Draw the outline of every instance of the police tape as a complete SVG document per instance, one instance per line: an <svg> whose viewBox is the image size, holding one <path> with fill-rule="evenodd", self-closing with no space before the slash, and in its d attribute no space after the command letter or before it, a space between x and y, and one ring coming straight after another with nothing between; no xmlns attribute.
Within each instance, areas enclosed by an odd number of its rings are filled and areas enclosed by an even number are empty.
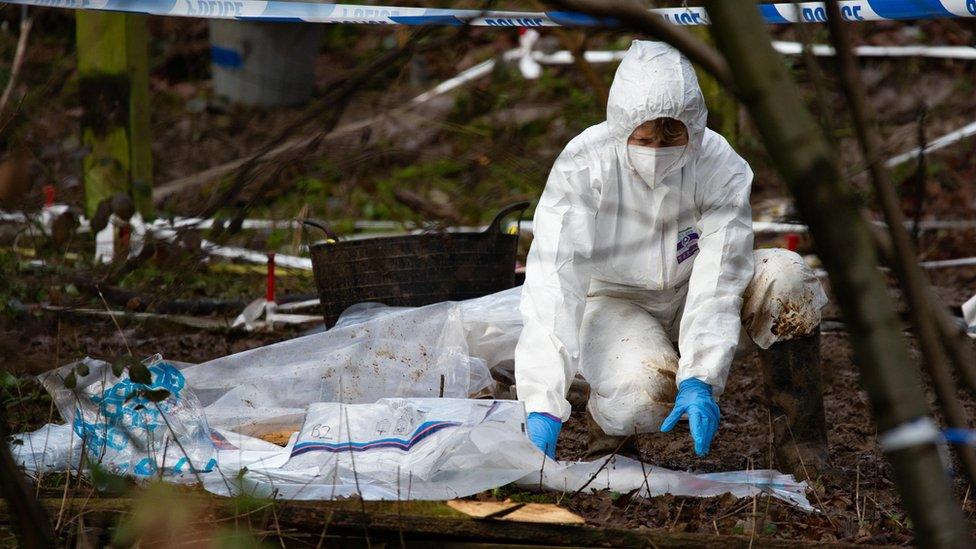
<svg viewBox="0 0 976 549"><path fill-rule="evenodd" d="M285 22L352 24L523 27L584 27L617 26L618 20L565 11L527 12L482 10L463 10L411 7L335 4L274 0L263 1L255 0L2 0L6 3L32 6L107 11L167 16ZM842 17L850 21L877 21L976 17L976 0L839 0ZM813 23L826 22L827 16L823 2L794 2L757 5L766 23L779 24L803 22ZM703 7L682 7L651 9L674 25L707 25L710 21Z"/></svg>

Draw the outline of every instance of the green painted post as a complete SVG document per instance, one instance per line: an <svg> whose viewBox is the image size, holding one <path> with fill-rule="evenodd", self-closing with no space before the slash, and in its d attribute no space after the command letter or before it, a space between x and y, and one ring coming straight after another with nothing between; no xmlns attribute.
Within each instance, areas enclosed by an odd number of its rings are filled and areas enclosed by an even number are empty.
<svg viewBox="0 0 976 549"><path fill-rule="evenodd" d="M76 35L78 55L79 93L84 113L82 120L82 143L91 150L83 161L86 215L91 216L101 201L118 193L129 194L139 212L146 218L152 218L152 172L148 72L148 42L145 16L80 10L76 14Z"/></svg>

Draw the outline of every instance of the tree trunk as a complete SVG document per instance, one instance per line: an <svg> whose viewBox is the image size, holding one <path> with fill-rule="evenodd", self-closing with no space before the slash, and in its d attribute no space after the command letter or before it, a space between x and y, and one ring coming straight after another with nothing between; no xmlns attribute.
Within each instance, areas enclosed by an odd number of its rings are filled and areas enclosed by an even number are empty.
<svg viewBox="0 0 976 549"><path fill-rule="evenodd" d="M960 429L970 428L968 414L957 397L957 392L944 344L953 345L953 340L943 341L935 316L947 314L932 290L926 277L917 263L917 254L905 226L899 198L882 163L882 143L875 126L873 113L864 91L857 62L851 51L850 41L839 9L834 3L828 6L828 26L837 53L836 57L843 91L848 101L863 156L868 165L872 183L887 224L891 239L890 262L908 302L908 310L914 324L923 359L949 426ZM955 450L971 483L976 483L976 449L961 444ZM924 154L920 154L920 165L924 165ZM960 369L969 364L962 363Z"/></svg>
<svg viewBox="0 0 976 549"><path fill-rule="evenodd" d="M842 178L834 152L803 105L798 90L789 77L779 56L773 51L769 34L757 11L726 0L705 0L715 39L732 71L740 97L750 113L776 166L795 197L798 209L813 234L819 255L830 276L834 292L845 315L864 386L870 397L874 414L881 434L929 413L919 378L909 359L908 349L883 278L878 271L873 239L850 189L841 184ZM886 453L904 504L915 525L918 544L940 546L968 546L969 541L959 503L955 497L933 440Z"/></svg>

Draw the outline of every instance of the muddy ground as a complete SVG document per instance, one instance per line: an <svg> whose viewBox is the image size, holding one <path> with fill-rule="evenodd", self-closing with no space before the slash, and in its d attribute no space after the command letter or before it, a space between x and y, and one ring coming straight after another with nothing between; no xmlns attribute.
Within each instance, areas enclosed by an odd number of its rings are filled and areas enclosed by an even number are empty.
<svg viewBox="0 0 976 549"><path fill-rule="evenodd" d="M266 194L244 192L220 214L231 217L246 205L252 215L293 219L304 208L344 229L355 219L423 219L429 212L413 212L397 202L390 189L409 187L470 223L487 220L499 204L538 197L553 158L572 136L604 116L587 83L572 67L547 68L542 79L528 86L510 66L456 93L405 136L378 138L366 131L320 149L288 165L277 184ZM175 361L200 362L298 335L296 330L262 334L197 330L161 322L122 321L121 333L109 319L40 310L42 305L102 308L101 300L78 284L79 275L140 294L141 300L109 300L113 307L142 310L159 300L207 298L244 301L263 295L264 280L259 268L244 274L221 273L206 267L190 249L161 251L132 269L96 267L65 252L91 257L91 244L80 237L58 246L0 226L0 356L5 372L3 388L12 432L31 430L56 417L56 410L30 376L87 355L111 359L130 350L138 357L158 352ZM911 529L877 446L875 430L845 332L824 332L821 345L832 472L812 482L808 497L823 513L807 514L770 499L656 497L647 501L624 494L534 495L505 488L478 497L556 500L596 525L809 540L901 545L912 543ZM316 101L304 108L265 110L230 106L211 96L205 21L152 17L152 79L154 172L159 184L247 154L290 128L299 136L317 130L326 111L320 101L330 88L395 41L394 31L332 26L317 64ZM79 124L86 106L78 103L72 47L74 20L58 10L39 10L19 89L28 92L17 117L0 136L5 147L24 146L30 151L30 190L16 206L35 212L41 204L41 185L54 184L60 201L81 205ZM922 117L927 140L972 122L976 115L971 62L877 59L864 62L865 83L878 114L886 153L897 154L918 145L917 121ZM771 467L770 429L755 355L735 360L722 403L723 423L708 458L696 458L686 433L642 435L639 442L645 461L672 469L710 471ZM437 82L517 44L516 33L482 29L424 53L424 79L405 67L385 72L355 97L345 121L393 107ZM921 196L922 219L976 219L976 160L970 140L930 156L922 178L914 177L915 163L894 170L906 215L914 217ZM822 60L828 85L826 105L816 103L807 68L795 58L789 62L808 103L832 133L842 166L870 210L873 199L862 176L863 168L828 60ZM976 43L976 22L942 21L916 24L882 23L855 26L855 42L876 45L934 44L969 45ZM787 194L743 113L736 148L756 170L752 202L760 218L768 201L779 204ZM918 247L920 260L976 256L976 230L923 232ZM929 272L943 303L955 309L976 291L976 267ZM159 215L191 215L227 181L215 181L159 204ZM296 253L293 233L255 233L207 237L238 245ZM581 458L586 433L576 413L561 435L560 458ZM280 295L313 294L312 278L283 271L278 283ZM589 39L593 49L626 47L631 35L608 32ZM968 486L957 480L958 495L971 522L976 511ZM11 59L16 35L0 32L0 59ZM38 268L16 247L33 246L50 267ZM795 29L776 28L777 39L796 39ZM843 321L833 302L824 312L827 319ZM781 238L757 239L760 245L782 245ZM8 28L16 29L16 13L7 10ZM800 252L816 252L813 244L803 239ZM826 32L816 28L813 40L823 42ZM962 394L972 415L976 401ZM607 83L613 72L598 68Z"/></svg>
<svg viewBox="0 0 976 549"><path fill-rule="evenodd" d="M866 394L860 389L847 335L842 330L823 333L821 348L825 387L825 403L832 471L818 479L811 479L808 498L822 513L805 513L773 499L697 498L665 496L646 500L625 494L601 492L568 498L566 494L533 495L508 488L474 496L478 499L506 498L555 501L587 518L588 524L632 528L650 528L689 532L756 535L760 540L765 537L878 544L909 544L913 540L909 522L901 508L888 469L878 449L875 430ZM115 357L130 348L136 357L158 352L172 360L199 362L291 337L297 332L280 331L272 334L208 333L162 323L123 322L121 333L109 320L49 312L26 315L6 336L24 343L17 358L6 362L21 373L36 373L65 362L67 357L83 353L98 357ZM762 376L755 353L735 360L722 401L723 421L709 457L696 458L688 433L640 435L641 454L646 462L673 469L706 472L773 467L770 424L762 393ZM17 389L24 397L7 408L14 432L35 429L57 415L36 385L22 382ZM581 413L575 413L561 434L559 454L560 459L582 459L586 435ZM964 483L957 479L958 494L969 517L976 513L976 507ZM976 411L976 400L963 396L968 411ZM976 269L961 276L976 280Z"/></svg>

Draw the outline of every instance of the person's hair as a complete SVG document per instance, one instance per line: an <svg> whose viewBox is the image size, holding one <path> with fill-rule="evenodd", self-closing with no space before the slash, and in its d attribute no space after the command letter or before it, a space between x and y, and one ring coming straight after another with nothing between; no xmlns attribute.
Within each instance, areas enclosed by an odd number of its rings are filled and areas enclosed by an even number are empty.
<svg viewBox="0 0 976 549"><path fill-rule="evenodd" d="M656 118L646 123L656 135L658 135L663 142L668 143L678 141L686 135L685 125L677 119L671 118Z"/></svg>

